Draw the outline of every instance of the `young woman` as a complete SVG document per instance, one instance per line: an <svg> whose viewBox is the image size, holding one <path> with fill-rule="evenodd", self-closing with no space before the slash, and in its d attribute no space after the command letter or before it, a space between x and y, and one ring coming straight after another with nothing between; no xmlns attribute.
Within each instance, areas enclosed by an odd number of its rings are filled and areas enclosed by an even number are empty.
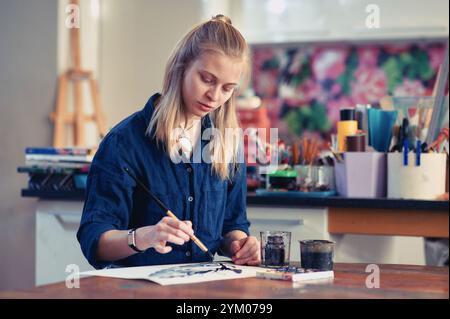
<svg viewBox="0 0 450 319"><path fill-rule="evenodd" d="M210 257L189 239L194 234L211 252L231 257L235 264L257 265L260 261L259 241L248 233L249 224L246 214L246 172L240 145L235 139L226 138L226 130L238 129L235 102L238 85L248 72L249 58L248 47L243 37L233 26L227 17L218 15L188 32L177 45L167 62L162 92L151 97L144 108L124 120L112 129L102 142L92 163L88 179L85 202L80 227L77 234L82 250L91 265L97 268L113 266L133 266L207 261ZM130 175L126 172L126 168L178 217L170 218ZM202 140L208 130L215 132L210 140Z"/></svg>

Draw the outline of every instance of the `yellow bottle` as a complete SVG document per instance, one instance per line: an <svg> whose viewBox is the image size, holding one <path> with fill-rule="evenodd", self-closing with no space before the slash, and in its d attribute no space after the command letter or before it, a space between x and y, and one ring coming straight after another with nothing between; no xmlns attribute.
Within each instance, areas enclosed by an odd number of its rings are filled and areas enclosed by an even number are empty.
<svg viewBox="0 0 450 319"><path fill-rule="evenodd" d="M356 135L358 128L358 123L355 118L355 110L350 108L340 109L340 120L337 124L338 146L338 152L344 152L347 150L346 143L346 137L349 135Z"/></svg>

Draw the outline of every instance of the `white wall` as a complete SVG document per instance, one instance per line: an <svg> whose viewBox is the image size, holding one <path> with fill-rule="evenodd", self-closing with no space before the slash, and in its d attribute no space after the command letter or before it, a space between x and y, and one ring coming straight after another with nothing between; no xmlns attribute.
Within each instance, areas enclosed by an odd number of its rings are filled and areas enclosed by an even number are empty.
<svg viewBox="0 0 450 319"><path fill-rule="evenodd" d="M177 42L190 28L201 21L202 15L202 0L156 0L152 1L144 0L109 0L101 2L101 11L102 15L100 41L100 90L109 129L124 118L143 107L151 95L161 90L165 64L170 53Z"/></svg>
<svg viewBox="0 0 450 319"><path fill-rule="evenodd" d="M34 282L35 209L37 200L20 198L20 189L26 187L28 176L16 172L17 166L24 164L24 150L26 146L41 146L50 144L52 131L48 117L53 108L57 79L57 36L56 32L57 8L57 0L0 0L0 175L0 290L24 288L33 286Z"/></svg>
<svg viewBox="0 0 450 319"><path fill-rule="evenodd" d="M405 0L276 0L233 0L233 11L240 15L240 24L243 33L249 42L254 43L311 41L329 41L381 39L424 38L448 36L449 28L449 0L421 0L417 1ZM371 8L367 11L368 5L375 5L379 14L379 28L368 28L366 24L367 17L375 11Z"/></svg>
<svg viewBox="0 0 450 319"><path fill-rule="evenodd" d="M35 276L35 221L36 199L20 198L20 189L26 187L28 176L16 172L17 166L24 163L24 149L28 146L46 146L52 144L53 126L49 119L50 113L54 110L57 91L57 76L68 68L67 30L64 26L66 0L0 0L0 113L0 221L0 290L27 288L34 286ZM160 89L166 59L178 39L202 18L202 0L179 1L175 0L99 0L100 7L105 23L100 24L87 15L91 7L84 4L91 0L81 0L81 46L85 50L82 55L83 67L95 71L100 82L100 92L109 127L143 106L149 96Z"/></svg>

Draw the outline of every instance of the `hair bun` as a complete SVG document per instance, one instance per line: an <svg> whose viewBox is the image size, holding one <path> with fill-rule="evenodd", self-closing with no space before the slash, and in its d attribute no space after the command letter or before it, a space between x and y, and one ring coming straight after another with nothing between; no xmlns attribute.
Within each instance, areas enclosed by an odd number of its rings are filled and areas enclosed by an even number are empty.
<svg viewBox="0 0 450 319"><path fill-rule="evenodd" d="M218 15L213 16L211 20L216 21L221 21L227 23L231 25L232 23L231 19L228 17L222 14L218 14Z"/></svg>

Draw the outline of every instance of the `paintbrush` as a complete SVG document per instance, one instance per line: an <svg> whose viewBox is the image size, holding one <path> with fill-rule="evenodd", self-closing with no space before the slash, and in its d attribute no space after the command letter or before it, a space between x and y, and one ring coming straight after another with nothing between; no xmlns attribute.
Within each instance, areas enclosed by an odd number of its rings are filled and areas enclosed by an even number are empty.
<svg viewBox="0 0 450 319"><path fill-rule="evenodd" d="M292 154L293 156L293 165L297 165L299 160L299 150L298 145L295 141L293 144Z"/></svg>
<svg viewBox="0 0 450 319"><path fill-rule="evenodd" d="M311 166L313 164L316 157L318 155L319 147L317 140L313 139L315 140L312 140L311 144L310 157L309 162Z"/></svg>
<svg viewBox="0 0 450 319"><path fill-rule="evenodd" d="M328 144L328 146L327 144L329 150L333 155L337 161L337 162L341 163L342 161L342 159L340 155L334 152L333 148Z"/></svg>
<svg viewBox="0 0 450 319"><path fill-rule="evenodd" d="M171 212L155 195L151 193L149 189L130 172L128 168L125 167L124 170L129 174L138 185L142 187L149 196L154 199L161 208L166 211L166 214L176 220L180 220L176 217L176 215ZM191 235L190 237L193 242L204 252L208 254L211 260L212 261L214 257L213 255L208 249L195 235Z"/></svg>

